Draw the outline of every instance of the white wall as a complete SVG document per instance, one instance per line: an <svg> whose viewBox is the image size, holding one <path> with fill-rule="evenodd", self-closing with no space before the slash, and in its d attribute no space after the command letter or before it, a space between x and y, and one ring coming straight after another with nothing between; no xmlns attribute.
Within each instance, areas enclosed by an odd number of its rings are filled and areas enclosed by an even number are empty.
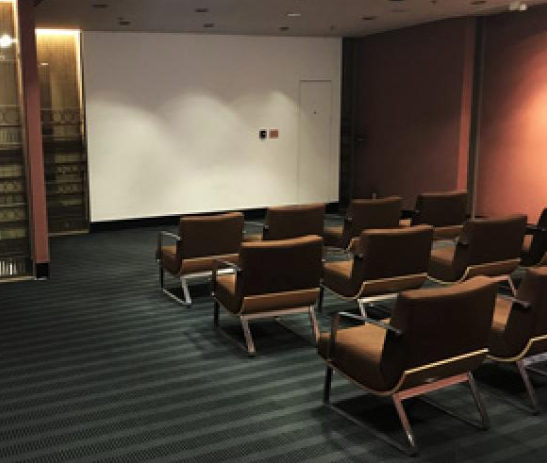
<svg viewBox="0 0 547 463"><path fill-rule="evenodd" d="M333 91L329 194L322 199L326 202L338 200L340 106L341 40L329 38L288 38L169 34L88 32L83 35L84 80L87 120L90 188L91 220L95 222L186 213L239 209L298 203L299 88L301 80L331 80ZM275 127L280 130L280 139L259 140L258 131Z"/></svg>

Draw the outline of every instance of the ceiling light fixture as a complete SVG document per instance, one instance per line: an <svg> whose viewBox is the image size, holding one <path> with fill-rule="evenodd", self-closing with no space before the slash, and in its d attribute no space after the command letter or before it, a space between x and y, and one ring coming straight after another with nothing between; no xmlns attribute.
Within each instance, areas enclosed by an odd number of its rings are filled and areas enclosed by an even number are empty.
<svg viewBox="0 0 547 463"><path fill-rule="evenodd" d="M195 11L197 13L208 13L209 11L209 9L204 7L199 7L201 8L196 8Z"/></svg>
<svg viewBox="0 0 547 463"><path fill-rule="evenodd" d="M203 27L206 28L214 28L215 26L215 24L213 23L207 23L203 24Z"/></svg>
<svg viewBox="0 0 547 463"><path fill-rule="evenodd" d="M97 9L104 9L108 8L109 5L105 3L96 3L92 5L92 8Z"/></svg>
<svg viewBox="0 0 547 463"><path fill-rule="evenodd" d="M361 19L364 21L372 21L377 19L377 16L363 16Z"/></svg>
<svg viewBox="0 0 547 463"><path fill-rule="evenodd" d="M278 28L280 29L278 30L283 31L288 31L290 28L287 26L282 26Z"/></svg>
<svg viewBox="0 0 547 463"><path fill-rule="evenodd" d="M79 36L80 34L80 30L70 29L72 30L66 29L36 29L36 34L39 35L61 35L68 36L66 35L75 36Z"/></svg>
<svg viewBox="0 0 547 463"><path fill-rule="evenodd" d="M295 12L288 12L286 16L289 17L293 18L297 17L301 17L302 15L301 13Z"/></svg>

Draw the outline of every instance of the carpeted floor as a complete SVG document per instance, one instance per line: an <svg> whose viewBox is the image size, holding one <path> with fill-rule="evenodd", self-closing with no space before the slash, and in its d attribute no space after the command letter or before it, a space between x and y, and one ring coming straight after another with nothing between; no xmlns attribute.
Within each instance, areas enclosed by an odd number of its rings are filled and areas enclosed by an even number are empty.
<svg viewBox="0 0 547 463"><path fill-rule="evenodd" d="M493 427L485 433L440 412L417 399L408 403L409 416L422 451L414 461L323 406L321 400L324 369L313 348L271 321L251 325L259 355L251 360L212 330L212 304L205 285L190 287L196 299L193 308L183 308L159 292L155 257L156 229L141 229L52 239L52 276L48 282L29 282L0 285L0 462L249 462L475 462L547 462L547 416L533 416L496 397L497 385L521 400L526 397L515 371L486 365L476 374ZM344 407L394 437L400 437L399 422L389 401L368 396L339 377L334 379L333 400L343 400ZM474 416L472 396L464 385L434 393L436 401ZM328 296L326 300L326 314L319 317L323 330L329 326L328 312L353 307ZM311 333L305 315L286 319L303 334ZM534 377L539 398L547 408L547 380ZM222 324L238 332L237 322L223 313Z"/></svg>

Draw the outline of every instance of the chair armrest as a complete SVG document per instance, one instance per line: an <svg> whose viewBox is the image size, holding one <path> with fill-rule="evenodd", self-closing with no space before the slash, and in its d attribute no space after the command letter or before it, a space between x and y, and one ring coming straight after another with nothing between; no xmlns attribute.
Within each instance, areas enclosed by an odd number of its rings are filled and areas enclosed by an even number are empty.
<svg viewBox="0 0 547 463"><path fill-rule="evenodd" d="M164 237L169 237L177 241L180 241L181 239L178 235L165 231L160 231L159 233L158 231L158 236L163 238Z"/></svg>
<svg viewBox="0 0 547 463"><path fill-rule="evenodd" d="M403 331L393 326L378 320L367 317L346 312L340 312L338 315L342 317L356 320L371 324L386 330L393 332L397 336L401 336L403 333Z"/></svg>
<svg viewBox="0 0 547 463"><path fill-rule="evenodd" d="M404 219L410 219L420 214L420 212L419 210L411 209L403 209L401 212L401 218Z"/></svg>
<svg viewBox="0 0 547 463"><path fill-rule="evenodd" d="M336 338L339 327L340 318L347 318L372 324L378 327L394 333L397 337L402 335L403 331L383 322L366 317L345 312L339 312L332 317L329 344L327 355L327 360L330 361L334 358L335 347L336 343Z"/></svg>
<svg viewBox="0 0 547 463"><path fill-rule="evenodd" d="M528 224L526 230L526 234L538 234L547 233L547 228L543 227L539 227L538 225L530 224Z"/></svg>
<svg viewBox="0 0 547 463"><path fill-rule="evenodd" d="M526 311L530 310L532 308L532 304L528 302L521 300L518 299L514 297L507 295L500 294L498 297L509 301L516 305L519 308Z"/></svg>
<svg viewBox="0 0 547 463"><path fill-rule="evenodd" d="M237 265L231 262L219 259L215 259L213 262L212 277L212 291L213 295L215 294L217 281L218 271L221 268L231 268L238 276L243 270Z"/></svg>
<svg viewBox="0 0 547 463"><path fill-rule="evenodd" d="M174 239L177 243L181 241L181 238L177 235L176 234L165 231L160 231L159 233L158 231L157 247L157 251L158 255L157 259L161 262L161 250L163 246L163 241L164 237Z"/></svg>
<svg viewBox="0 0 547 463"><path fill-rule="evenodd" d="M342 255L347 257L347 260L351 259L353 256L352 252L347 249L343 249L332 246L325 246L327 253L327 254L336 255Z"/></svg>
<svg viewBox="0 0 547 463"><path fill-rule="evenodd" d="M469 247L469 241L465 240L467 239L462 239L461 237L456 241L456 245L466 248Z"/></svg>
<svg viewBox="0 0 547 463"><path fill-rule="evenodd" d="M262 228L265 225L261 222L248 221L244 222L249 225L250 225Z"/></svg>

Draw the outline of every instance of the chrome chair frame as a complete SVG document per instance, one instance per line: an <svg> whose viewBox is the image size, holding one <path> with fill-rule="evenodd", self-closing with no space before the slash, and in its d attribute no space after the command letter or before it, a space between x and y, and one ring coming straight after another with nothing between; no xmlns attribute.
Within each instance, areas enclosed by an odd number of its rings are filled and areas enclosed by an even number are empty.
<svg viewBox="0 0 547 463"><path fill-rule="evenodd" d="M537 415L541 413L541 409L532 383L528 374L529 371L547 378L547 371L541 370L533 367L534 364L547 362L547 352L537 354L530 356L526 356L526 354L535 342L547 340L547 335L532 337L526 345L520 354L511 358L499 358L489 353L488 358L493 361L506 364L511 363L515 363L522 380L531 403L531 407L529 408L519 403L515 402L504 394L503 399L511 403L518 408L524 407L530 413ZM508 300L517 305L522 310L529 310L532 306L527 302L509 296L499 295L497 296Z"/></svg>
<svg viewBox="0 0 547 463"><path fill-rule="evenodd" d="M400 336L404 335L403 331L386 323L366 317L344 312L340 312L332 318L328 354L326 361L326 368L323 395L323 403L337 413L370 432L377 437L401 451L411 456L415 456L419 450L413 431L403 405L402 401L453 385L468 382L472 395L480 416L480 422L476 422L427 398L419 397L422 401L470 425L486 430L490 425L488 416L473 376L471 372L461 374L424 384L401 390L407 376L419 371L453 360L449 360L405 371L400 381L392 390L380 393L368 389L337 369L332 362L334 358L336 339L340 318L343 317L372 324ZM395 408L407 441L406 445L375 429L342 409L337 405L330 402L333 370L337 370L339 374L352 382L367 392L371 392L379 396L391 396Z"/></svg>
<svg viewBox="0 0 547 463"><path fill-rule="evenodd" d="M198 272L179 277L184 299L182 299L165 287L165 273L160 254L160 258L157 260L159 267L159 278L160 288L163 293L183 306L190 307L193 303L189 289L188 280L195 280L207 278L210 284L212 271ZM173 238L177 243L181 241L181 238L176 234L164 231L160 231L158 234L158 249L162 250L164 237Z"/></svg>

